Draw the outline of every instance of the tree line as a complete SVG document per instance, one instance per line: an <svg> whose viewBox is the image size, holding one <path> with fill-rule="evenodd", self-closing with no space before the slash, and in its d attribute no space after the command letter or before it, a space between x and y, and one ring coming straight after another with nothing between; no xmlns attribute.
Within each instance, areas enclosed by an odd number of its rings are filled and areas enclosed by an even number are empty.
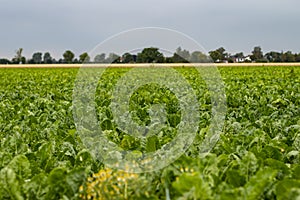
<svg viewBox="0 0 300 200"><path fill-rule="evenodd" d="M242 52L233 54L226 52L225 48L221 47L206 54L200 51L194 51L190 53L189 51L180 47L177 48L173 55L168 57L163 55L158 48L153 47L145 48L140 52L136 54L126 53L122 55L118 55L115 53L110 53L107 55L103 53L97 55L93 58L90 57L87 52L81 53L77 59L71 50L67 50L63 53L62 58L57 60L51 56L49 52L44 53L38 52L33 53L32 57L28 59L23 56L23 48L16 50L14 58L10 60L6 58L0 58L0 64L68 64L91 63L190 63L205 63L210 62L221 63L250 62L300 62L300 53L294 53L290 51L284 52L280 52L272 51L264 54L260 46L255 46L250 55L246 55Z"/></svg>

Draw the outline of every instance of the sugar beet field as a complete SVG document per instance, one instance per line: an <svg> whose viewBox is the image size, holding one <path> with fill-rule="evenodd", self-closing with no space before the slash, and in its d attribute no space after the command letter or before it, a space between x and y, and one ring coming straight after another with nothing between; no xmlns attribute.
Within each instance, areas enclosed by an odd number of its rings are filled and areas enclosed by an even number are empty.
<svg viewBox="0 0 300 200"><path fill-rule="evenodd" d="M208 131L211 123L212 108L210 94L205 84L193 68L176 68L177 72L187 80L197 98L199 109L197 133L192 143L178 159L161 169L149 172L137 173L133 171L123 171L109 166L104 162L106 153L95 158L79 136L74 117L73 91L78 68L0 68L0 199L94 199L168 199L210 199L215 200L250 199L274 199L291 200L300 199L300 66L226 67L218 67L225 86L227 111L220 138L207 155L201 155L200 145ZM164 148L178 135L178 127L182 118L178 98L167 88L161 88L154 84L149 84L139 88L130 98L129 109L135 122L142 126L151 124L150 106L154 104L164 104L166 113L165 125L155 133L141 137L121 131L117 124L110 105L114 87L117 82L131 68L108 68L98 82L95 98L95 108L99 125L105 138L116 146L116 152L109 152L116 155L117 150L133 152L125 156L139 160L144 153L152 153Z"/></svg>

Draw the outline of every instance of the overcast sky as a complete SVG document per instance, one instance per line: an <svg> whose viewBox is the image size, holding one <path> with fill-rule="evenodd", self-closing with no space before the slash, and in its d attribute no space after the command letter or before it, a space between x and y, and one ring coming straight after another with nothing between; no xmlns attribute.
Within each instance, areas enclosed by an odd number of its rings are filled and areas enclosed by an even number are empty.
<svg viewBox="0 0 300 200"><path fill-rule="evenodd" d="M143 27L160 27L172 29L182 32L193 38L207 50L212 50L222 46L229 52L234 53L242 51L246 53L251 52L254 46L261 46L265 53L271 50L300 52L300 0L294 0L0 0L1 5L0 20L1 27L0 36L0 57L13 58L16 49L23 47L25 57L30 57L33 53L38 51L43 52L48 51L57 58L61 58L64 51L68 49L72 50L77 56L83 52L91 50L99 43L111 36L125 30Z"/></svg>

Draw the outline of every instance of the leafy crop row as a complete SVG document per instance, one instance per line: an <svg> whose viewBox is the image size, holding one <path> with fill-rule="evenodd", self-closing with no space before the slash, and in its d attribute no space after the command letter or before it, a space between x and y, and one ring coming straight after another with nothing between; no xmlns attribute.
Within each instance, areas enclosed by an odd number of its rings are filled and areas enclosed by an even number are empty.
<svg viewBox="0 0 300 200"><path fill-rule="evenodd" d="M200 111L199 130L193 144L178 160L160 171L133 175L107 168L104 164L94 159L82 143L76 131L73 117L72 96L77 69L0 69L0 199L148 199L298 199L300 194L300 68L294 67L235 67L219 68L226 86L227 112L225 124L220 140L209 154L204 157L200 152L199 146L209 128L211 111L210 96L204 83L195 70L187 68L175 69L187 79L198 98ZM149 125L151 120L150 105L163 102L166 112L166 126L157 134L153 134L145 139L134 137L121 131L115 122L110 106L113 89L118 79L130 69L107 69L97 88L96 102L99 125L104 131L106 137L122 149L134 151L138 157L142 152L154 152L171 141L176 135L176 127L181 119L181 112L175 95L166 88L159 88L155 84L142 87L131 96L130 109L135 122L141 125Z"/></svg>

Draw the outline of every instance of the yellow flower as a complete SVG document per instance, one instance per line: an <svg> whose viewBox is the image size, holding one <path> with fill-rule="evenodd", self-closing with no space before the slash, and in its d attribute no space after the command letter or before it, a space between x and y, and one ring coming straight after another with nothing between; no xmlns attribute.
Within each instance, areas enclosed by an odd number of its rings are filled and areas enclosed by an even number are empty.
<svg viewBox="0 0 300 200"><path fill-rule="evenodd" d="M108 195L109 196L113 199L123 199L127 199L128 194L127 193L128 189L127 188L130 181L133 181L138 178L138 175L133 173L129 173L125 171L114 171L109 168L108 168L100 170L98 173L93 174L92 176L87 179L85 192L83 186L80 186L79 190L81 194L87 194L86 196L82 195L80 195L81 200L82 199L95 199L99 200L106 199ZM128 165L126 167L129 169Z"/></svg>

